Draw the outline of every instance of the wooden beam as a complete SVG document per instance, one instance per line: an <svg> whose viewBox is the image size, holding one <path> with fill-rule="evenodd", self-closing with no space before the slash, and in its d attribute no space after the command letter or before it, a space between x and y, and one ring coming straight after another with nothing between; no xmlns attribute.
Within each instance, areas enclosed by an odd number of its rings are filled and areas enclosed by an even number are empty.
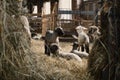
<svg viewBox="0 0 120 80"><path fill-rule="evenodd" d="M37 0L37 2L38 12L36 13L42 13L42 9L44 1L45 0ZM40 14L39 16L41 16Z"/></svg>
<svg viewBox="0 0 120 80"><path fill-rule="evenodd" d="M52 0L50 1L51 3L51 12L52 12L57 1L58 4L58 0ZM56 7L58 7L57 5Z"/></svg>

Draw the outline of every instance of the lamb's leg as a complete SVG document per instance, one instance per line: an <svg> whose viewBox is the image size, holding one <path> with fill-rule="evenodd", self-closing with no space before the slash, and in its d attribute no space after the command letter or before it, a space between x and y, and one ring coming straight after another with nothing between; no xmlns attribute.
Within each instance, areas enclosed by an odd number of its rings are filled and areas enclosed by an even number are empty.
<svg viewBox="0 0 120 80"><path fill-rule="evenodd" d="M45 54L49 56L50 56L50 50L48 45L45 45Z"/></svg>
<svg viewBox="0 0 120 80"><path fill-rule="evenodd" d="M81 45L81 51L84 52L84 45Z"/></svg>
<svg viewBox="0 0 120 80"><path fill-rule="evenodd" d="M89 53L89 44L85 44L85 48L87 53Z"/></svg>
<svg viewBox="0 0 120 80"><path fill-rule="evenodd" d="M78 47L78 51L80 51L80 46L81 48L80 44Z"/></svg>

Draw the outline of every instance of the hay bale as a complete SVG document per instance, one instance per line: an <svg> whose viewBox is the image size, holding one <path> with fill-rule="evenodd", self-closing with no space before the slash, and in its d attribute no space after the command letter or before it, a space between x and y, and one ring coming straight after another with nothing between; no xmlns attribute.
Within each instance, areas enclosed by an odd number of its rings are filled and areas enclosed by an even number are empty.
<svg viewBox="0 0 120 80"><path fill-rule="evenodd" d="M119 7L120 9L119 4L119 0L116 0L115 2L111 0L107 1L105 1L103 5L103 9L102 9L103 11L101 13L101 22L102 34L103 34L100 40L97 40L97 41L92 50L90 55L89 62L89 68L91 72L91 73L95 78L95 80L119 80L120 76L119 72L120 70L120 66L117 64L120 64L119 57L120 59L120 53L119 55L120 49L119 51L120 47L120 42L119 38L120 40L119 32L120 34L120 29L119 24L120 26L120 21L119 21L120 19L119 12L120 14Z"/></svg>
<svg viewBox="0 0 120 80"><path fill-rule="evenodd" d="M30 72L32 65L30 64L34 63L33 60L32 52L30 51L29 40L26 33L25 32L24 28L20 22L19 18L18 20L14 20L11 16L11 9L13 9L12 11L14 12L15 10L13 8L9 9L8 8L7 4L11 4L15 3L11 0L8 1L6 0L2 1L0 1L2 4L1 6L0 4L1 9L2 9L0 13L0 16L3 18L0 18L0 27L2 30L0 36L1 36L0 43L1 44L2 44L2 50L0 50L0 78L3 80L17 80L21 79L22 80L29 79L31 77L30 74L32 72ZM14 6L15 8L14 4L12 7ZM18 13L17 13L15 14L20 14ZM0 46L1 49L1 45ZM31 59L28 59L29 58Z"/></svg>

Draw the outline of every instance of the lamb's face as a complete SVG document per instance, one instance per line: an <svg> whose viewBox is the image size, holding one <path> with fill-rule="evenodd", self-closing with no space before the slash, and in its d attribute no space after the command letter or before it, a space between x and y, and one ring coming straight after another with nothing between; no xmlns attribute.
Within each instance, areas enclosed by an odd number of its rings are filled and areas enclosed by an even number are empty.
<svg viewBox="0 0 120 80"><path fill-rule="evenodd" d="M80 33L86 30L87 30L87 28L80 26L78 26L74 29L76 29L77 33Z"/></svg>
<svg viewBox="0 0 120 80"><path fill-rule="evenodd" d="M65 34L63 28L61 27L57 27L55 30L55 31L58 35L59 36L63 36Z"/></svg>
<svg viewBox="0 0 120 80"><path fill-rule="evenodd" d="M81 33L82 31L82 30L81 26L77 26L76 29L77 33Z"/></svg>
<svg viewBox="0 0 120 80"><path fill-rule="evenodd" d="M88 33L90 37L90 40L93 41L100 38L101 34L99 27L95 26L90 26L89 29Z"/></svg>
<svg viewBox="0 0 120 80"><path fill-rule="evenodd" d="M100 35L101 35L100 29L98 27L94 26L90 26L89 30L89 34L94 34L99 36Z"/></svg>

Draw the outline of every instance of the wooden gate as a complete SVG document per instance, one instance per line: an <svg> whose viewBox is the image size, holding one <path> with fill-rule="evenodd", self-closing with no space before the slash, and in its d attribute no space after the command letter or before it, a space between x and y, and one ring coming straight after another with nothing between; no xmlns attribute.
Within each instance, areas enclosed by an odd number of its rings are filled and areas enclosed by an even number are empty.
<svg viewBox="0 0 120 80"><path fill-rule="evenodd" d="M57 6L59 5L55 4L51 13L52 14L44 15L46 14L42 14L42 36L44 37L47 29L48 30L54 30L55 27L60 26L63 28L67 36L71 35L75 33L75 27L78 26L78 25L84 23L82 24L86 26L86 24L93 23L94 23L94 22L93 18L92 20L83 20L81 17L81 15L90 16L95 16L95 10L90 10L88 11L84 10L86 11L76 10L68 10L64 9L62 10L58 10ZM65 19L60 17L63 15L69 15L72 17L69 19Z"/></svg>
<svg viewBox="0 0 120 80"><path fill-rule="evenodd" d="M59 19L57 20L59 24L60 22L61 26L61 28L62 26L66 34L66 36L71 36L72 34L76 34L75 27L76 27L80 24L81 24L86 27L89 26L85 24L94 23L94 21L92 20L83 20L81 16L82 15L94 15L94 11L88 11L74 10L69 11L71 10L60 10L59 9L58 14ZM66 19L68 18L64 19L65 18L61 19L61 17L60 19L61 15L67 15L65 16L70 15L67 17L72 17L69 19L70 18Z"/></svg>

